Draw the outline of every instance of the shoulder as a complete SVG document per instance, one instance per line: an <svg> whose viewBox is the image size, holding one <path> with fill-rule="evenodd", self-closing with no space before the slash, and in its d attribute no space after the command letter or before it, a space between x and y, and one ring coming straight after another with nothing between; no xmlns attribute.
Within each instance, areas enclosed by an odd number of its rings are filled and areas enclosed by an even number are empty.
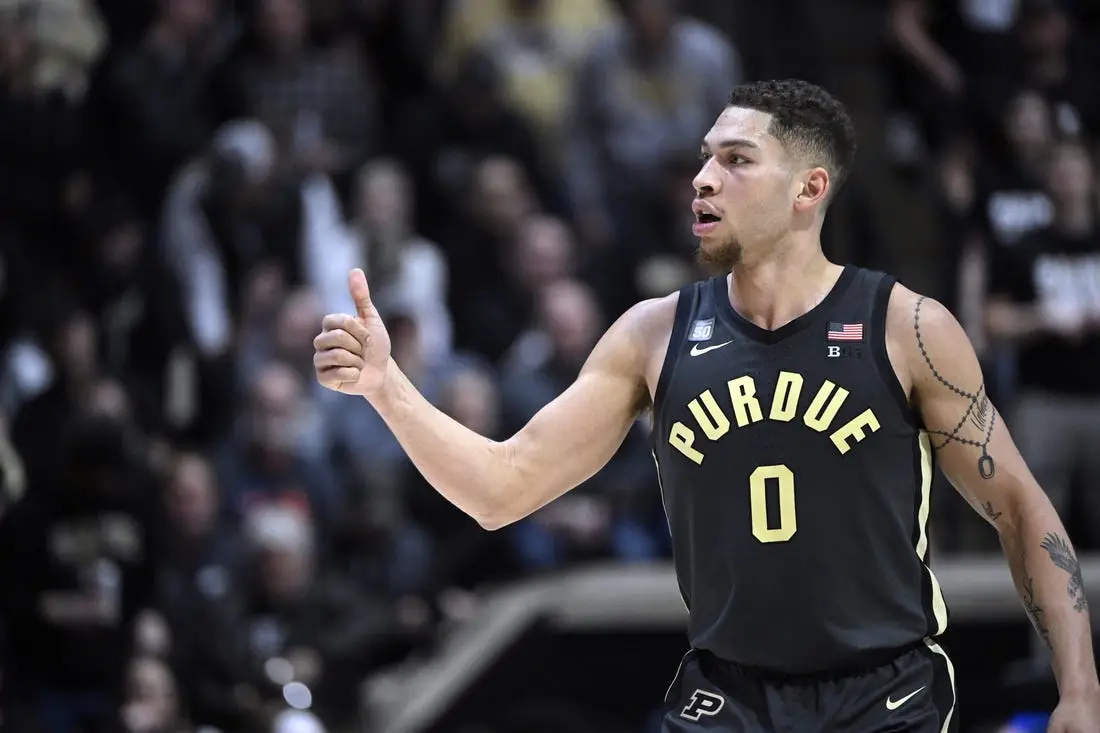
<svg viewBox="0 0 1100 733"><path fill-rule="evenodd" d="M648 385L651 392L658 379L670 341L680 296L678 291L666 296L640 301L623 313L607 331L594 351L586 368L612 370L620 374L628 374L638 382L639 386Z"/></svg>
<svg viewBox="0 0 1100 733"><path fill-rule="evenodd" d="M899 378L908 393L926 383L940 382L937 378L938 365L968 360L973 354L973 348L965 331L954 314L945 305L930 297L916 292L896 282L889 297L886 320L887 352Z"/></svg>
<svg viewBox="0 0 1100 733"><path fill-rule="evenodd" d="M640 301L625 312L608 331L608 337L613 335L617 341L627 344L639 354L646 355L660 349L662 342L666 347L674 324L679 298L679 291L666 296Z"/></svg>
<svg viewBox="0 0 1100 733"><path fill-rule="evenodd" d="M917 343L925 334L939 334L957 331L965 337L961 326L956 318L946 306L931 297L915 292L900 283L895 283L891 291L887 308L887 338L899 338L903 341Z"/></svg>

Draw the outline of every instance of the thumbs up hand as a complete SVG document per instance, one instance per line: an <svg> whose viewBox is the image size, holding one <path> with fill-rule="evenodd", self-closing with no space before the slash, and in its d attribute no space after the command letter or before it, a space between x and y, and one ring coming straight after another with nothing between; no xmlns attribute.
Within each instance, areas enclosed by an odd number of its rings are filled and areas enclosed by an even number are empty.
<svg viewBox="0 0 1100 733"><path fill-rule="evenodd" d="M322 331L314 340L314 365L318 380L322 386L335 391L368 397L382 386L390 357L391 345L389 334L371 300L365 274L358 268L349 273L349 289L356 307L356 315L332 314L325 316L322 323Z"/></svg>

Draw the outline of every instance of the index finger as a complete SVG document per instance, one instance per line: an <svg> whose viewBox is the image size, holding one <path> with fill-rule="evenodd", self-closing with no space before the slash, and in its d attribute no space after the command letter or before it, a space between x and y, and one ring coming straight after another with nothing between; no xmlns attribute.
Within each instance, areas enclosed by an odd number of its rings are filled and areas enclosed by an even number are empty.
<svg viewBox="0 0 1100 733"><path fill-rule="evenodd" d="M366 327L355 317L345 314L331 314L324 316L322 322L322 331L343 330L347 332L362 343L366 342L368 334Z"/></svg>

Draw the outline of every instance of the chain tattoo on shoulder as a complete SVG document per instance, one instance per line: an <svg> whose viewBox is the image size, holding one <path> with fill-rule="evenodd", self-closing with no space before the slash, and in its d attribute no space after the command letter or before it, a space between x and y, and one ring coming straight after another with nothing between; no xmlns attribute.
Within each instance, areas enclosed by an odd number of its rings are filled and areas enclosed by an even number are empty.
<svg viewBox="0 0 1100 733"><path fill-rule="evenodd" d="M929 357L922 334L920 324L920 310L927 297L921 296L916 303L914 311L914 328L918 347L925 362L935 379L947 389L967 401L968 407L953 430L947 431L930 429L926 432L942 439L934 448L938 450L953 442L977 448L981 451L977 464L978 471L983 479L992 479L996 468L993 458L989 455L988 448L996 422L997 414L988 397L984 381L975 392L967 391L944 378ZM966 437L961 434L964 427L968 423L978 431L981 436L980 441Z"/></svg>

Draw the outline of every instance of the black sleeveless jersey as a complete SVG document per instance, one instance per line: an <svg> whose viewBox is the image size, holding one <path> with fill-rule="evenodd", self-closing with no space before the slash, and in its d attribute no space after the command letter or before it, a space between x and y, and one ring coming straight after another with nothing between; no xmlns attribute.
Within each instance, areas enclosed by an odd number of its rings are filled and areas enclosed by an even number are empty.
<svg viewBox="0 0 1100 733"><path fill-rule="evenodd" d="M933 453L886 355L885 332L887 304L895 279L879 273L848 266L821 304L778 330L762 329L738 314L731 305L724 276L682 289L670 343L655 394L653 448L672 537L677 580L689 611L690 645L731 661L784 674L810 674L860 666L945 631L948 613L938 584L929 567L928 521Z"/></svg>

